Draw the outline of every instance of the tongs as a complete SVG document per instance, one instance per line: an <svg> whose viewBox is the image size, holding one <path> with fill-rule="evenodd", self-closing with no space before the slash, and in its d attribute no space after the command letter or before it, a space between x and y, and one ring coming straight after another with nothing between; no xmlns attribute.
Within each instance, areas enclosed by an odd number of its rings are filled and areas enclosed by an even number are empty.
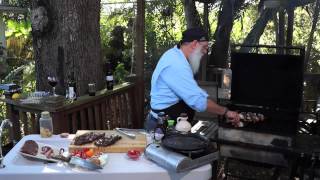
<svg viewBox="0 0 320 180"><path fill-rule="evenodd" d="M132 132L133 131L137 131L133 129L121 128L115 128L116 131L127 136L128 137L134 139L136 138L136 135L134 133L130 133L130 130Z"/></svg>

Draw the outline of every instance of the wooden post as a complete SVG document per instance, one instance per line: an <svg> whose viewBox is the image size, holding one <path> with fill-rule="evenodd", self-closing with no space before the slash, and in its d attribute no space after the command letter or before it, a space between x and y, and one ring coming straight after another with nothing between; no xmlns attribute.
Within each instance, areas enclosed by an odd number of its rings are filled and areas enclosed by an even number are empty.
<svg viewBox="0 0 320 180"><path fill-rule="evenodd" d="M144 89L144 40L145 12L145 0L137 0L137 9L136 22L135 27L136 25L135 45L136 45L134 50L135 54L136 65L137 85L136 84L137 103L136 107L131 107L133 108L137 108L138 115L137 116L137 120L135 120L136 124L133 124L134 127L138 127L141 128L144 120Z"/></svg>
<svg viewBox="0 0 320 180"><path fill-rule="evenodd" d="M54 134L58 134L62 133L69 132L68 120L69 119L65 118L65 114L62 112L53 112L55 113L51 113L52 118L53 122L53 132ZM40 115L41 114L38 114L38 120Z"/></svg>
<svg viewBox="0 0 320 180"><path fill-rule="evenodd" d="M287 9L288 19L287 32L286 45L288 46L292 46L293 32L294 16L294 7L291 7L291 6Z"/></svg>
<svg viewBox="0 0 320 180"><path fill-rule="evenodd" d="M209 38L210 36L210 32L208 16L209 16L209 12L208 3L205 2L204 5L204 10L203 14L204 22L204 28L208 36ZM206 66L208 61L209 55L208 57L208 52L203 58L201 62L201 68L200 73L201 71L201 75L200 79L203 81L207 80L206 79Z"/></svg>
<svg viewBox="0 0 320 180"><path fill-rule="evenodd" d="M15 110L14 111L14 106L7 103L6 106L7 118L10 119L13 125L13 138L17 143L21 138L21 134L19 118L19 111Z"/></svg>
<svg viewBox="0 0 320 180"><path fill-rule="evenodd" d="M284 9L282 8L280 8L279 13L279 21L278 26L279 26L278 30L279 36L279 42L278 46L284 46L285 44L285 16ZM278 53L282 54L284 53L283 49L280 49L279 48Z"/></svg>

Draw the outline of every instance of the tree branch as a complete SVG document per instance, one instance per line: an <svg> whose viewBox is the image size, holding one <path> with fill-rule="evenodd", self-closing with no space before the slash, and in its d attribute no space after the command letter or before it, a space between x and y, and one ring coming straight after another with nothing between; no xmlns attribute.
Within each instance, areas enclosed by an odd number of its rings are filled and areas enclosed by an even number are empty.
<svg viewBox="0 0 320 180"><path fill-rule="evenodd" d="M182 0L182 2L184 6L184 10L187 24L187 28L199 27L203 27L201 23L200 15L199 14L196 8L195 3L193 0Z"/></svg>
<svg viewBox="0 0 320 180"><path fill-rule="evenodd" d="M317 0L316 3L315 7L314 16L313 18L311 31L309 37L308 43L307 45L307 49L305 57L305 61L304 65L305 71L307 70L309 59L310 61L310 54L312 46L313 39L314 33L316 29L316 26L318 21L320 4L320 0Z"/></svg>
<svg viewBox="0 0 320 180"><path fill-rule="evenodd" d="M251 30L245 39L243 43L245 45L254 45L258 44L260 38L263 33L266 26L269 21L272 17L272 14L273 10L271 9L264 9L261 14L259 18L257 19L256 23ZM242 52L248 52L253 48L251 47L243 47L239 50Z"/></svg>

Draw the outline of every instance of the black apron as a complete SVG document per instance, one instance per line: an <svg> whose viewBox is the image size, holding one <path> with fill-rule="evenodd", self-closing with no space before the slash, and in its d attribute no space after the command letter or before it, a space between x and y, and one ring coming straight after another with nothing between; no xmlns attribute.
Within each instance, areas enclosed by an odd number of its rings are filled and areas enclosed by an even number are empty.
<svg viewBox="0 0 320 180"><path fill-rule="evenodd" d="M195 110L194 110L188 106L185 102L181 100L178 103L171 106L167 108L160 110L156 110L152 109L152 111L158 114L159 112L163 112L167 115L169 115L170 119L176 120L180 115L182 113L187 113L188 117L188 121L191 122L192 122L195 114Z"/></svg>

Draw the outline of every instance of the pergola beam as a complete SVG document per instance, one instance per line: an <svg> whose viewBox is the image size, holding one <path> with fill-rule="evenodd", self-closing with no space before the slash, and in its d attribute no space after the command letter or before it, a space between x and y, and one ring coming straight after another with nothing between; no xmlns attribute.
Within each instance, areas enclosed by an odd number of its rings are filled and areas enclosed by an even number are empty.
<svg viewBox="0 0 320 180"><path fill-rule="evenodd" d="M13 6L0 5L0 12L4 12L17 13L23 13L21 14L28 12L28 9L26 8L17 7Z"/></svg>
<svg viewBox="0 0 320 180"><path fill-rule="evenodd" d="M280 8L278 7L287 8L291 8L300 6L304 6L308 4L313 3L316 1L314 0L265 0L264 3L265 7L270 8Z"/></svg>

